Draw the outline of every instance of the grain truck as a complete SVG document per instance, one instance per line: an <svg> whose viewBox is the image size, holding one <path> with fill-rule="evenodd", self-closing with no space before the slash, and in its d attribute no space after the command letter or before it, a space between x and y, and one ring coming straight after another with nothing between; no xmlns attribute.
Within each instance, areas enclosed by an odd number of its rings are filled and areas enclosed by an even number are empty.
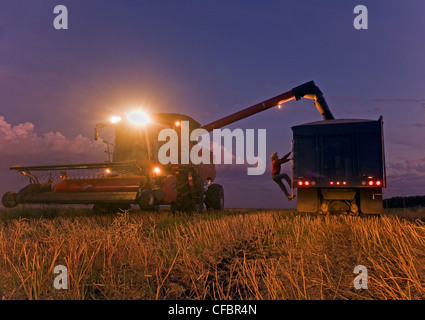
<svg viewBox="0 0 425 320"><path fill-rule="evenodd" d="M348 213L354 215L361 213L366 214L380 214L383 209L382 190L386 187L383 134L383 121L380 117L378 120L343 119L339 120L332 119L309 123L292 127L293 135L293 183L297 188L297 207L299 211L305 212L334 213Z"/></svg>

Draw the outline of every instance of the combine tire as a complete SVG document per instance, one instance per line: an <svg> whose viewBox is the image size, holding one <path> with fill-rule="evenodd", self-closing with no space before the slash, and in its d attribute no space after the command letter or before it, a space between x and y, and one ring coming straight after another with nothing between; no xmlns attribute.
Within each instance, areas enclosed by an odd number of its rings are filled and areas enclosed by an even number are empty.
<svg viewBox="0 0 425 320"><path fill-rule="evenodd" d="M7 192L3 195L2 199L2 203L4 207L9 208L13 208L17 206L18 205L17 198L17 193L15 192Z"/></svg>
<svg viewBox="0 0 425 320"><path fill-rule="evenodd" d="M207 210L213 209L214 210L223 210L224 208L224 190L222 186L218 184L213 184L208 187L207 193L206 191L205 203Z"/></svg>
<svg viewBox="0 0 425 320"><path fill-rule="evenodd" d="M171 210L173 213L180 212L193 213L191 212L201 213L203 210L203 185L200 177L198 173L192 168L180 168L176 178L177 198L171 205Z"/></svg>
<svg viewBox="0 0 425 320"><path fill-rule="evenodd" d="M148 190L141 193L139 201L139 205L142 210L148 211L157 210L159 209L159 205L158 205L153 192Z"/></svg>

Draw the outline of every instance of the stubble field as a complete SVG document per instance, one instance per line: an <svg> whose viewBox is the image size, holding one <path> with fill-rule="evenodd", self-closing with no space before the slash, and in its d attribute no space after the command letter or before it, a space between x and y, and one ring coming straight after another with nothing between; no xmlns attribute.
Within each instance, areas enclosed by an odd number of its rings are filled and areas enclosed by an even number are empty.
<svg viewBox="0 0 425 320"><path fill-rule="evenodd" d="M37 207L23 207L12 210L0 209L0 298L5 299L190 299L198 300L211 299L331 299L425 299L425 210L388 210L380 217L322 216L302 214L287 210L228 210L197 215L181 214L172 215L167 209L153 214L133 209L127 212L96 215L86 208ZM54 267L64 265L68 271L68 290L54 289ZM357 275L353 269L358 265L366 266L368 278L367 289L355 289L353 283Z"/></svg>

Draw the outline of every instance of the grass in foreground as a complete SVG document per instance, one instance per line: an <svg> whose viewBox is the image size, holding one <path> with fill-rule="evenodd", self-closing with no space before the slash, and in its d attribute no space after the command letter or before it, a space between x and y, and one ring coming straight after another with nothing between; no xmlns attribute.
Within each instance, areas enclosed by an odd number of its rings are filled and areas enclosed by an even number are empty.
<svg viewBox="0 0 425 320"><path fill-rule="evenodd" d="M230 210L199 215L171 214L166 209L156 213L133 211L118 214L94 215L89 209L35 208L0 211L0 297L4 299L425 299L425 225L421 221L425 216L423 211L389 211L382 217L363 218L344 216L325 217L299 214L285 210ZM66 265L69 275L69 290L56 290L53 286L55 265ZM356 276L353 272L356 265L365 265L368 270L368 290L354 290L353 281Z"/></svg>

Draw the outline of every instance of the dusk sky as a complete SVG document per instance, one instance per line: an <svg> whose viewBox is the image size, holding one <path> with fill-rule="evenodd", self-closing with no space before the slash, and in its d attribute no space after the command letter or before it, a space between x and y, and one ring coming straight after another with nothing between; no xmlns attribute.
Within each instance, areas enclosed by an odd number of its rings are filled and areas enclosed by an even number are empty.
<svg viewBox="0 0 425 320"><path fill-rule="evenodd" d="M311 80L322 90L335 119L384 119L385 150L388 187L383 197L425 195L425 0L338 1L334 0L213 1L73 0L0 0L0 194L25 187L25 181L7 169L14 165L33 165L101 162L106 160L105 145L93 141L93 128L97 123L106 121L111 116L142 106L152 112L174 112L188 114L201 123L205 124L282 93ZM296 201L288 202L270 176L270 154L277 151L281 156L291 149L292 126L322 119L310 99L288 102L283 109L273 108L227 127L233 129L267 129L267 172L262 176L248 176L245 165L220 166L216 181L225 187L225 207L280 208L296 206ZM53 25L56 5L65 5L68 10L68 30L56 30ZM356 30L353 25L356 15L352 10L360 4L368 8L368 30ZM286 164L281 170L290 174L290 165Z"/></svg>

